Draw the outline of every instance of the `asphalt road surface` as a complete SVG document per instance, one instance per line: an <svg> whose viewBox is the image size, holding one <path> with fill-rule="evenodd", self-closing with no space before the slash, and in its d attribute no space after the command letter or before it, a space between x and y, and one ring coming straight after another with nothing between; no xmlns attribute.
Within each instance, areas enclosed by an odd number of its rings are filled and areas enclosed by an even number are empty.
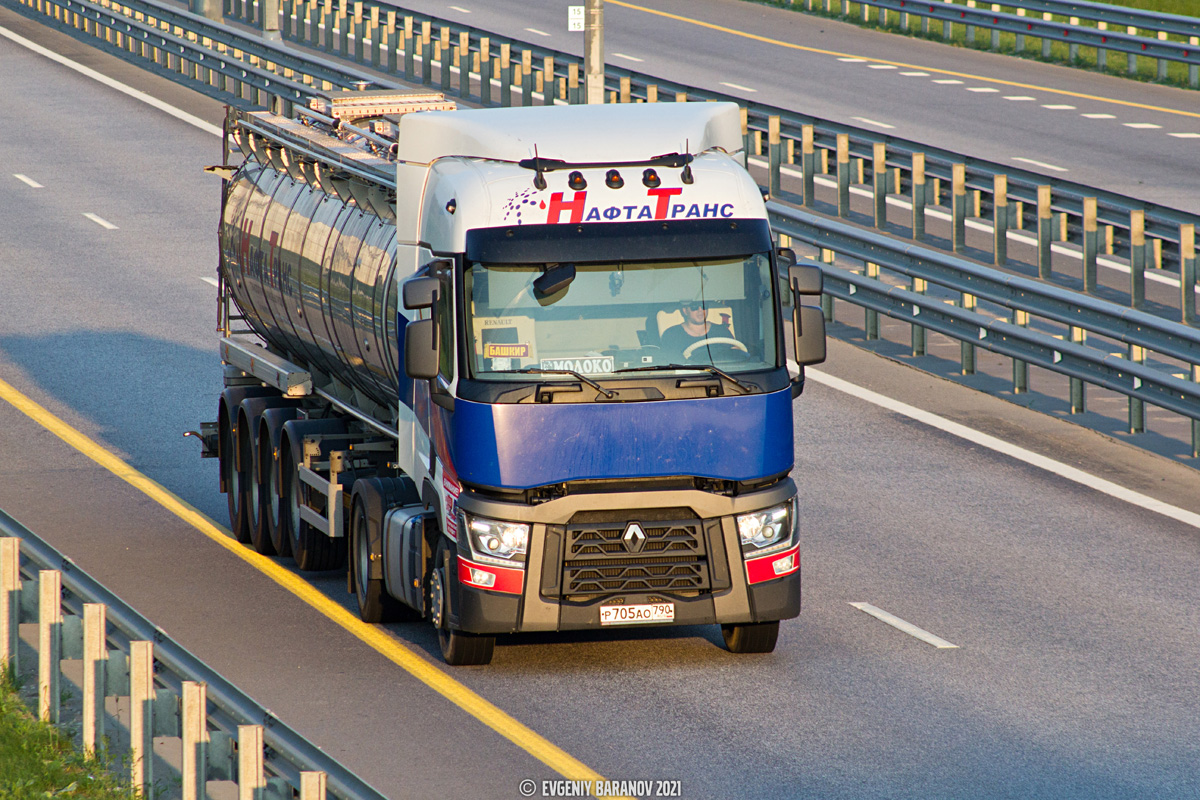
<svg viewBox="0 0 1200 800"><path fill-rule="evenodd" d="M722 649L716 628L526 636L500 642L491 666L452 670L440 665L432 629L420 624L387 626L390 639L611 780L677 780L688 798L1197 797L1200 595L1199 529L958 437L814 379L795 406L797 479L803 512L804 612L782 626L778 649L768 656L734 656ZM213 417L221 383L214 331L218 183L200 169L219 160L218 138L0 38L0 378L219 523L225 511L213 461L202 461L182 433ZM210 664L389 797L519 797L519 782L560 777L542 761L464 709L324 615L60 440L10 405L0 403L0 504ZM938 414L1194 513L1200 512L1195 470L835 342L822 372ZM221 107L0 10L0 23L214 123ZM864 614L853 603L870 603L958 646L939 649ZM347 606L344 578L327 574L308 577L311 588Z"/></svg>

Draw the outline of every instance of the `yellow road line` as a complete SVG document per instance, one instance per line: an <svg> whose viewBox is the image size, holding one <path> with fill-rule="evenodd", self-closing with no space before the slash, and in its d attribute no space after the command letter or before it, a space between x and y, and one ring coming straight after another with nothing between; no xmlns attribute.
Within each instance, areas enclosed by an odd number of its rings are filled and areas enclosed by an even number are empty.
<svg viewBox="0 0 1200 800"><path fill-rule="evenodd" d="M690 24L735 36L790 49L837 57L860 58L866 61L997 84L1007 86L1039 91L1076 98L1181 116L1200 118L1200 113L1186 111L1052 88L977 75L875 58L848 53L804 46L735 29L618 0L608 0L608 4L622 7Z"/></svg>
<svg viewBox="0 0 1200 800"><path fill-rule="evenodd" d="M173 514L268 577L472 716L569 780L603 781L601 775L433 665L378 627L363 622L294 573L236 542L228 530L214 522L189 504L5 382L0 379L0 397L84 455L139 490Z"/></svg>

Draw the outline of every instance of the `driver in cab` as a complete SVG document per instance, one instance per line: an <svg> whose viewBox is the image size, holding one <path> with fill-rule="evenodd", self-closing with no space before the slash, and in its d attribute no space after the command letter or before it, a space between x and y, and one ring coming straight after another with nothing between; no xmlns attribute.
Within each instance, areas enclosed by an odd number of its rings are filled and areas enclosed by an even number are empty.
<svg viewBox="0 0 1200 800"><path fill-rule="evenodd" d="M680 307L683 320L681 324L669 328L662 334L661 343L664 352L671 360L712 360L711 346L706 344L693 348L693 346L708 340L722 339L727 342L734 338L729 326L708 321L708 311L702 301L686 300L681 302Z"/></svg>

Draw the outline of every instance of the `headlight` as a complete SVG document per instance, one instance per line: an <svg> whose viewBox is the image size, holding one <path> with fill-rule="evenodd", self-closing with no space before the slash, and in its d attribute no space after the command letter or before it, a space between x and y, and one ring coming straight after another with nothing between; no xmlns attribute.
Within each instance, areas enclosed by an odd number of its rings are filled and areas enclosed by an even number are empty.
<svg viewBox="0 0 1200 800"><path fill-rule="evenodd" d="M523 561L527 548L530 528L529 524L497 521L484 518L467 516L466 520L472 549L476 555L491 559L507 561Z"/></svg>
<svg viewBox="0 0 1200 800"><path fill-rule="evenodd" d="M743 547L749 546L759 550L790 540L793 528L793 503L790 502L758 512L737 516L737 524L740 540Z"/></svg>

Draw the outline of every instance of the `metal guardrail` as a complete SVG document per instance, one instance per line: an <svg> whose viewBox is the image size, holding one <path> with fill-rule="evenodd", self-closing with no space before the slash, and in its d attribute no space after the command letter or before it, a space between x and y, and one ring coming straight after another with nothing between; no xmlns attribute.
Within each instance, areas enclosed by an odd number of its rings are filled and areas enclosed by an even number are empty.
<svg viewBox="0 0 1200 800"><path fill-rule="evenodd" d="M867 338L878 338L878 324L871 312L881 313L913 325L914 355L924 355L924 330L932 330L962 341L964 372L974 371L974 347L981 347L1014 359L1014 391L1028 391L1028 365L1040 367L1070 377L1072 405L1084 406L1083 383L1100 386L1129 396L1131 428L1145 430L1144 402L1170 410L1192 419L1193 457L1200 453L1200 377L1200 331L1106 301L970 263L956 257L773 202L768 204L773 230L819 249L871 266L860 272L824 263L826 295L867 308ZM903 285L885 281L881 269L902 278ZM996 306L999 313L985 313L977 308L980 301ZM1153 355L1170 359L1159 367L1144 363ZM832 320L832 303L825 301L826 318ZM1175 376L1179 369L1192 380ZM1123 344L1125 353L1112 352Z"/></svg>
<svg viewBox="0 0 1200 800"><path fill-rule="evenodd" d="M104 739L104 697L129 696L130 780L136 794L148 797L154 789L153 736L180 737L183 800L205 800L207 780L231 780L239 782L239 796L268 800L383 800L383 796L219 675L14 518L0 510L0 663L18 672L18 625L23 622L38 623L38 711L40 719L58 724L63 659L83 659L83 704L82 735L85 751L98 752Z"/></svg>
<svg viewBox="0 0 1200 800"><path fill-rule="evenodd" d="M878 25L888 27L890 13L898 13L898 27L904 31L910 30L910 18L919 18L921 34L929 35L929 21L941 21L943 39L952 40L954 24L964 25L967 44L975 44L977 30L991 30L991 49L999 50L1001 32L1016 35L1015 50L1024 53L1026 37L1042 40L1041 55L1049 59L1051 42L1061 42L1069 45L1069 61L1076 61L1079 46L1095 48L1098 67L1105 70L1107 51L1126 54L1128 73L1137 74L1139 57L1155 59L1157 79L1166 80L1168 63L1180 63L1188 67L1188 82L1193 88L1200 87L1200 19L1098 3L1063 0L1008 0L998 3L970 0L800 0L792 4L848 19L856 17L864 23L871 23L871 10L875 8Z"/></svg>

